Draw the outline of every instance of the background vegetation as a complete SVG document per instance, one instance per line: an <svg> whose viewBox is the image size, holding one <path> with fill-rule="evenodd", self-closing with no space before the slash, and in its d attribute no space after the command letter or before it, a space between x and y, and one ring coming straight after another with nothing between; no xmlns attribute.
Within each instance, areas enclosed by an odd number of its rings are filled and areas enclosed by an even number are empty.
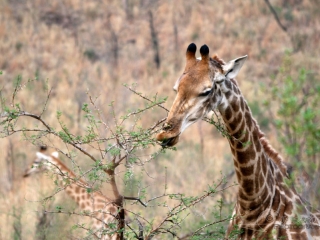
<svg viewBox="0 0 320 240"><path fill-rule="evenodd" d="M13 1L1 0L0 5L0 82L2 105L1 113L15 100L21 109L38 115L42 113L50 89L50 97L42 116L48 124L59 131L65 126L72 134L86 136L88 128L87 112L82 109L87 103L90 111L97 112L90 102L94 102L103 121L115 128L115 119L148 106L148 102L122 85L127 84L154 101L168 97L165 107L169 108L174 98L172 86L183 70L185 49L191 41L200 46L205 43L209 46L212 54L216 53L226 61L247 54L249 58L238 77L238 82L255 116L270 140L288 163L294 166L295 184L308 185L304 193L312 204L319 208L316 198L319 194L319 101L320 5L316 0L234 1L164 1L148 0L92 1L65 0L59 1ZM227 142L211 124L200 122L186 131L175 151L167 151L148 161L152 153L159 151L160 147L156 145L138 153L140 159L145 159L144 164L120 165L117 171L117 184L122 194L137 197L139 190L145 189L146 201L163 194L165 188L168 193L180 193L184 196L201 196L214 182L218 182L222 175L232 175L233 164ZM0 157L0 239L36 239L45 235L47 239L74 238L82 235L69 229L80 220L75 216L56 214L49 215L49 226L40 237L37 228L43 216L43 204L38 201L54 192L54 182L45 174L26 179L22 178L24 171L34 158L40 141L24 141L25 137L18 133L7 138L0 139L1 148ZM217 194L189 209L185 219L175 231L180 239L219 217L215 215L220 198L225 202L223 210L225 217L229 214L234 202L235 187L221 195ZM145 128L151 127L166 116L166 110L154 107L124 121L124 128L129 130L132 125ZM168 199L166 211L161 207L147 208L127 201L125 207L140 213L156 226L160 224L169 209L178 204L175 199ZM59 194L44 208L51 209L61 205L70 209L76 208L72 200L63 194ZM59 136L40 140L66 153L74 151ZM74 159L80 168L89 169L94 164L87 156L75 151ZM17 125L27 128L39 127L35 120L19 118ZM101 189L107 195L112 195L111 184L103 183ZM70 158L61 156L65 163L72 169L74 165ZM224 222L219 229L212 227L207 230L213 232L223 231ZM60 123L57 118L57 112L61 112ZM162 237L171 238L169 233ZM15 89L21 89L15 96ZM92 154L100 155L92 149Z"/></svg>

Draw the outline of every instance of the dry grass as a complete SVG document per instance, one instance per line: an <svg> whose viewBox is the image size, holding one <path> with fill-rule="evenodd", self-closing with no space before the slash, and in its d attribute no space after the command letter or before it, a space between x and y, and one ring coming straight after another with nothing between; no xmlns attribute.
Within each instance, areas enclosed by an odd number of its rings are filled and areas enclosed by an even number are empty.
<svg viewBox="0 0 320 240"><path fill-rule="evenodd" d="M290 1L291 6L285 6L285 1L274 1L273 4L281 8L280 17L288 28L287 34L281 30L263 1L187 1L180 0L174 1L89 1L69 0L49 2L41 0L33 1L14 1L2 0L0 4L0 68L3 72L0 86L4 95L12 92L14 79L20 74L23 80L37 78L20 93L18 100L26 111L38 113L45 100L46 93L46 81L53 90L45 116L48 121L57 127L56 114L57 110L63 111L65 122L72 132L81 132L83 128L83 116L78 114L81 103L88 102L87 91L96 98L106 120L111 120L109 104L113 100L118 117L128 109L135 108L143 104L141 100L124 88L121 84L137 82L139 91L149 95L169 96L165 106L169 108L174 96L172 85L183 69L185 49L190 42L195 42L199 47L205 43L211 48L211 54L217 53L226 60L248 54L249 59L238 77L241 88L249 103L263 98L259 83L268 83L269 76L277 71L285 50L294 49L293 59L314 71L319 70L320 10L316 1ZM232 169L231 154L228 148L226 139L221 138L213 127L203 122L188 129L183 136L176 152L171 152L147 164L146 169L153 178L143 175L143 182L150 184L150 197L163 191L166 166L168 191L177 192L193 195L202 193L210 182L219 177L220 171L226 174ZM28 142L21 141L21 136L16 135L0 141L2 148L0 155L1 208L0 223L0 239L12 239L17 216L13 216L13 208L20 209L23 239L34 239L37 216L36 210L40 209L39 203L26 201L39 199L50 192L51 179L44 177L26 180L22 178L23 171L33 158L37 149ZM149 26L149 11L153 12L154 24L158 36L161 65L157 70L153 61L154 53ZM153 111L141 121L145 124L151 124L166 115L165 111ZM80 156L79 164L87 168L89 160ZM66 148L55 139L49 139L59 148ZM32 126L35 122L21 122L24 126ZM199 214L194 214L188 221L199 218ZM186 228L181 230L181 235L188 232L188 222ZM137 175L143 170L135 167L134 171ZM111 190L109 186L103 186L106 193ZM66 197L62 202L73 202ZM277 141L271 132L272 142ZM56 221L53 226L61 228ZM60 232L66 234L67 228ZM56 199L55 204L63 200ZM199 208L206 208L206 203ZM202 137L203 145L199 144ZM126 9L124 3L129 4ZM54 239L49 233L50 239Z"/></svg>

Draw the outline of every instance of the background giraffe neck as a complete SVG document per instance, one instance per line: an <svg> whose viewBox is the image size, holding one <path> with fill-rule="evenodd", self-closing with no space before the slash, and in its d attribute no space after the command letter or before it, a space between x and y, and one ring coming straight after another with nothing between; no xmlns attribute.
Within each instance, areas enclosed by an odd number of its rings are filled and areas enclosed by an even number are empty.
<svg viewBox="0 0 320 240"><path fill-rule="evenodd" d="M119 234L115 233L107 234L102 236L100 230L104 229L105 233L114 231L109 229L108 223L117 224L117 229L123 228L118 219L118 215L119 213L117 205L115 205L113 200L105 196L100 192L95 191L91 193L87 192L87 189L91 186L83 180L77 178L76 174L75 174L62 162L54 156L50 156L48 160L49 169L57 175L60 185L65 188L65 192L75 201L82 210L87 211L88 216L92 217L93 221L93 226L94 231L99 230L99 232L94 234L100 239L120 239Z"/></svg>
<svg viewBox="0 0 320 240"><path fill-rule="evenodd" d="M59 186L65 187L65 191L82 209L85 205L84 202L90 199L90 196L86 189L86 188L90 187L84 181L80 179L75 182L76 181L73 180L77 178L75 174L62 162L57 158L53 156L51 156L50 167L51 171L57 174L57 177L59 182Z"/></svg>
<svg viewBox="0 0 320 240"><path fill-rule="evenodd" d="M235 81L226 79L222 84L221 89L223 97L223 101L219 109L225 123L226 128L230 136L228 139L233 156L234 164L237 177L240 186L239 188L238 201L242 209L251 210L259 208L264 208L269 205L275 188L273 174L273 166L264 151L260 138L260 131L256 123L251 114L251 112L238 87Z"/></svg>

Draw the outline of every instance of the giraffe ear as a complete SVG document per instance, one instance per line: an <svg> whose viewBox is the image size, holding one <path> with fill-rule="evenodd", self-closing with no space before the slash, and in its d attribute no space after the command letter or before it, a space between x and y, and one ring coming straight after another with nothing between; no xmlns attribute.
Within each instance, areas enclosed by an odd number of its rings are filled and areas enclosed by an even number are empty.
<svg viewBox="0 0 320 240"><path fill-rule="evenodd" d="M223 66L224 75L228 78L231 79L236 77L240 70L247 58L247 55L240 57L233 60L229 62L224 65Z"/></svg>

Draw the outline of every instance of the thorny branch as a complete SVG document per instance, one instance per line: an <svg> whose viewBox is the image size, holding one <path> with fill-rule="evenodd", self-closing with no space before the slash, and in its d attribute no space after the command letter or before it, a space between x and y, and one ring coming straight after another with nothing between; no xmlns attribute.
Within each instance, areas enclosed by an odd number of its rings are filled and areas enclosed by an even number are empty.
<svg viewBox="0 0 320 240"><path fill-rule="evenodd" d="M174 217L203 201L204 199L208 197L222 192L229 188L230 188L237 185L238 184L233 184L228 186L224 186L218 190L219 187L224 184L224 179L223 177L214 188L210 188L210 190L206 192L202 195L194 199L193 198L191 202L186 203L183 199L183 195L179 194L163 194L162 196L158 196L157 198L161 198L167 196L172 197L172 196L180 198L180 202L168 212L167 216L158 224L158 226L153 228L149 235L156 235L160 232L165 230L165 231L169 232L168 229L163 226L167 223L171 223L172 224L171 228L175 226L179 226L180 222L176 222L176 221L172 219ZM194 232L191 236L192 236L203 230L205 228L212 225L222 222L226 221L231 218L221 218L221 210L220 212L220 216L219 220L205 225ZM154 197L153 199L149 201L151 201L155 199Z"/></svg>
<svg viewBox="0 0 320 240"><path fill-rule="evenodd" d="M115 179L115 168L120 165L123 160L136 149L140 147L137 143L140 141L150 140L150 137L163 121L159 121L145 131L145 136L137 138L125 132L117 132L112 130L109 124L103 121L100 111L90 95L89 97L91 105L95 110L98 116L100 124L101 122L107 131L111 132L112 137L108 138L99 137L100 133L96 120L88 121L95 128L96 134L94 139L90 139L90 142L83 142L70 133L58 117L58 120L63 134L67 135L67 140L62 138L61 134L52 127L44 120L43 115L46 110L48 102L50 98L51 90L49 91L41 113L38 115L21 110L19 104L15 104L15 100L18 93L23 87L20 83L15 86L12 99L11 109L7 107L3 107L4 111L0 116L3 119L0 123L4 127L1 131L3 137L9 136L19 132L21 132L28 138L26 134L34 131L37 135L33 139L38 140L47 135L53 135L61 139L66 145L70 145L88 157L97 164L98 161L97 167L101 167L110 177L109 181L110 181L117 202L123 213L123 220L124 218L124 212L122 211L123 199L128 200L133 200L139 202L141 205L146 206L141 200L140 198L122 196L119 191ZM98 145L98 150L103 158L106 156L103 152L107 153L101 147L99 143L109 141L107 140L112 140L116 142L115 147L119 147L125 151L124 155L117 157L112 157L110 161L111 165L106 168L104 164L96 159L87 149L82 146L89 145L91 148L96 149L90 144L96 142ZM39 121L44 127L44 129L40 127L31 128L24 128L18 129L15 123L22 117L28 117ZM62 172L58 170L59 173L69 184L57 190L53 195L43 200L45 201L59 192L64 190L68 185L81 182L81 178L89 172L88 170L75 179L71 179ZM132 112L125 117L128 117L140 114L150 109L161 105L164 101L151 103L143 109ZM119 128L115 114L114 117L116 128ZM151 102L153 101L145 97L142 98ZM154 144L155 141L149 143ZM130 145L130 149L126 148ZM2 102L3 106L6 103ZM121 124L125 121L123 120L120 124Z"/></svg>
<svg viewBox="0 0 320 240"><path fill-rule="evenodd" d="M79 212L71 211L73 212L60 210L54 211L50 211L44 210L43 213L46 214L60 214L71 215L69 214L76 215L82 217L87 217L93 219L95 219L95 221L102 222L106 224L104 221L96 216L101 211L89 212L91 213L85 212ZM86 227L82 224L77 223L75 226L77 228L82 229L86 231L96 238L96 239L100 239L98 235L98 230L94 231L93 230L92 228ZM115 230L109 230L111 231L107 233L110 234L110 235L116 232ZM113 213L107 212L107 214L112 215L112 214ZM118 216L114 216L115 218Z"/></svg>
<svg viewBox="0 0 320 240"><path fill-rule="evenodd" d="M140 93L139 93L131 87L130 87L126 85L123 85L132 92L140 97L145 100L152 103L153 101L148 98L144 96ZM159 102L161 103L157 104L157 106L163 109L167 112L169 112L169 110L161 105L163 102Z"/></svg>
<svg viewBox="0 0 320 240"><path fill-rule="evenodd" d="M217 190L221 183L211 190L187 203L183 200L183 196L178 194L167 194L167 181L165 184L165 192L160 196L156 196L144 202L141 197L122 196L118 188L115 177L116 176L115 169L126 159L132 155L136 157L134 151L146 146L158 144L153 137L155 133L161 130L161 124L167 119L164 118L158 121L148 128L140 130L139 134L134 133L137 123L136 119L130 132L123 129L123 122L130 117L138 115L153 108L158 107L168 112L166 108L161 105L166 100L158 100L156 97L152 100L138 92L131 87L126 86L129 90L149 103L145 108L130 112L118 123L113 109L113 114L115 130L111 128L110 124L103 119L100 109L89 94L90 103L96 114L98 120L88 118L89 125L94 129L94 138L86 141L72 134L58 118L62 132L57 131L46 122L43 117L47 107L51 92L51 88L48 94L45 103L40 115L33 114L20 109L19 105L12 105L13 109L4 108L5 110L0 116L4 120L0 122L1 125L6 126L0 133L5 137L20 132L24 133L28 140L28 133L33 132L37 134L35 139L39 140L43 137L49 135L55 136L62 140L67 146L71 146L90 158L94 162L96 167L108 174L110 183L116 198L115 203L119 206L120 222L121 229L123 229L125 224L124 220L125 216L123 205L124 200L134 201L147 208L153 208L152 202L165 198L170 198L174 195L179 203L169 210L168 214L157 226L153 226L153 222L148 220L139 214L125 210L134 215L139 227L138 234L131 225L126 223L127 227L133 231L137 239L143 239L144 227L143 222L152 227L146 239L151 239L151 237L160 233L169 233L176 237L175 228L179 227L184 218L177 221L172 218L178 215L199 203L209 196L225 190L233 185ZM95 168L83 172L74 179L58 170L60 176L66 180L66 184L62 187L56 190L54 194L44 199L43 202L48 200L71 184L76 184L83 188L89 187L81 179ZM28 117L39 121L45 127L24 128L18 129L15 123L19 117ZM90 153L90 149L98 151L102 159L110 157L107 165ZM145 160L134 163L142 166L147 162L156 157L163 149L150 156ZM211 119L204 118L204 120L216 126L220 131L223 130L220 122L217 123ZM101 136L99 124L105 127L106 132L111 134L109 137ZM22 88L20 84L15 90L12 99L12 104L18 92ZM107 144L110 140L113 143L103 150L101 143ZM195 234L201 231L206 227L215 224L214 222L204 226L196 231ZM84 215L74 212L64 212L60 210L58 213ZM94 213L85 215L95 218ZM66 140L62 137L61 132L68 138ZM224 221L221 217L216 223ZM90 112L86 113L93 116ZM101 177L101 173L97 176ZM95 184L95 179L92 184ZM50 214L50 211L45 212ZM51 213L56 213L52 210ZM83 226L78 227L83 229ZM71 155L67 157L72 158ZM169 208L168 206L163 206Z"/></svg>

